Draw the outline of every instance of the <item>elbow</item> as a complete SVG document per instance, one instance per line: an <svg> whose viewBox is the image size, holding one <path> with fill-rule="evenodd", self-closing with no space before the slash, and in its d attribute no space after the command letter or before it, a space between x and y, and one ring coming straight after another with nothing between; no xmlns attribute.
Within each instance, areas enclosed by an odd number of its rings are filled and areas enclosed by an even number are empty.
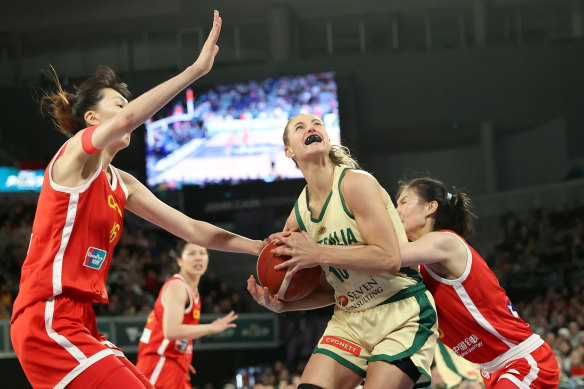
<svg viewBox="0 0 584 389"><path fill-rule="evenodd" d="M193 219L191 219L186 233L183 239L190 243L199 244L201 243L201 232L197 225L198 221Z"/></svg>
<svg viewBox="0 0 584 389"><path fill-rule="evenodd" d="M389 254L386 259L387 263L387 272L394 274L400 271L400 270L402 266L401 256L400 256L399 252L397 253Z"/></svg>
<svg viewBox="0 0 584 389"><path fill-rule="evenodd" d="M176 333L172 328L168 328L167 326L163 326L163 332L164 338L170 340L174 340L179 339L179 338Z"/></svg>
<svg viewBox="0 0 584 389"><path fill-rule="evenodd" d="M388 266L388 272L392 274L398 273L401 268L401 262L399 261L391 260Z"/></svg>
<svg viewBox="0 0 584 389"><path fill-rule="evenodd" d="M130 112L122 112L120 117L119 118L119 126L123 131L125 133L130 133L138 127L141 123L136 123L135 121L135 117L134 113Z"/></svg>
<svg viewBox="0 0 584 389"><path fill-rule="evenodd" d="M378 261L377 271L385 273L395 274L400 271L401 265L401 256L399 250L388 250L381 247L377 247L376 250Z"/></svg>

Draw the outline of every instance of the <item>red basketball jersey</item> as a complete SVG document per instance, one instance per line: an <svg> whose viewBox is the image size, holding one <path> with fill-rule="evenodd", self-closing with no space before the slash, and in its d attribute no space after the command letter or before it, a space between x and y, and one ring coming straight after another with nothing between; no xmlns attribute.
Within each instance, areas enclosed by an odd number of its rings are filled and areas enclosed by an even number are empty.
<svg viewBox="0 0 584 389"><path fill-rule="evenodd" d="M169 358L177 360L186 373L192 360L192 339L169 340L164 337L163 328L163 319L164 307L163 294L165 289L170 282L181 282L187 290L189 298L189 304L185 308L182 324L196 325L199 321L201 309L201 301L198 295L195 295L182 276L176 274L165 282L154 305L154 308L149 317L139 343L138 366L140 369L140 362L141 358L146 359L153 356L165 357L162 361L164 364L164 359ZM143 372L152 381L150 372Z"/></svg>
<svg viewBox="0 0 584 389"><path fill-rule="evenodd" d="M433 295L436 302L439 321L439 339L457 354L472 362L490 365L498 365L525 355L543 344L543 340L532 332L528 324L520 319L505 291L499 284L496 277L479 254L461 237L453 232L443 230L442 233L450 233L458 237L466 248L468 254L466 269L459 279L444 279L425 266L421 266L421 272L424 282Z"/></svg>
<svg viewBox="0 0 584 389"><path fill-rule="evenodd" d="M81 302L95 302L107 304L109 300L106 289L106 279L114 248L120 238L122 230L124 210L128 192L119 174L113 166L109 166L111 177L111 184L101 166L95 172L89 182L80 187L68 188L55 183L52 178L52 168L55 160L62 155L67 145L66 142L47 167L37 206L28 253L22 267L19 293L14 303L13 320L28 306L38 301L46 300L52 296L62 295Z"/></svg>

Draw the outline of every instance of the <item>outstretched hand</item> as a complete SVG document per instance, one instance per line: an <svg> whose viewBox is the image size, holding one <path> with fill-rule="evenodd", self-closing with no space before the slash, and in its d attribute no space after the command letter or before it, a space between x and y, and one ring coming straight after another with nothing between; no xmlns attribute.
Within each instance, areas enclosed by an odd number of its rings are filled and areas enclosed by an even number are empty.
<svg viewBox="0 0 584 389"><path fill-rule="evenodd" d="M217 43L221 30L222 20L219 15L219 11L215 10L214 13L213 24L211 30L205 43L197 59L194 64L194 67L198 69L201 73L201 75L207 74L211 69L213 65L215 57L219 50Z"/></svg>
<svg viewBox="0 0 584 389"><path fill-rule="evenodd" d="M236 324L233 323L239 316L232 311L227 315L217 319L210 323L211 328L211 332L215 334L222 332L229 328L235 328Z"/></svg>
<svg viewBox="0 0 584 389"><path fill-rule="evenodd" d="M318 256L317 251L319 246L306 231L301 232L283 233L277 234L277 239L284 244L271 251L275 254L281 256L290 256L290 259L274 267L275 270L287 270L285 278L290 279L297 272L304 268L314 267L320 264L317 261Z"/></svg>
<svg viewBox="0 0 584 389"><path fill-rule="evenodd" d="M284 303L279 299L278 295L271 295L267 287L263 287L258 285L254 277L250 275L250 277L247 281L247 289L257 303L265 307L274 312L278 313L282 312L284 307Z"/></svg>

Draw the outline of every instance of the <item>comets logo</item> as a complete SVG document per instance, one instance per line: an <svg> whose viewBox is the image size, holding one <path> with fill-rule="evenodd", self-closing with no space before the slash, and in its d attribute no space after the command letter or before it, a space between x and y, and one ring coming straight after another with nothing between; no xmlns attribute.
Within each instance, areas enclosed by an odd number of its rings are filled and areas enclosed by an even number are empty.
<svg viewBox="0 0 584 389"><path fill-rule="evenodd" d="M347 306L349 300L347 296L339 296L337 299L338 304L343 307Z"/></svg>

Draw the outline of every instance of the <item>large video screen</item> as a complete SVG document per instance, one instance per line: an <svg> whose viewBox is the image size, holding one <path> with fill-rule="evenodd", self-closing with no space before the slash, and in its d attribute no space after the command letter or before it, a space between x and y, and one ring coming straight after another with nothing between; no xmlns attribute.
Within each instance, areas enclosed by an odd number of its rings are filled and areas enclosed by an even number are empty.
<svg viewBox="0 0 584 389"><path fill-rule="evenodd" d="M27 192L31 191L36 192L40 192L44 177L44 170L22 170L12 167L0 167L0 192Z"/></svg>
<svg viewBox="0 0 584 389"><path fill-rule="evenodd" d="M333 71L299 76L285 76L217 86L205 90L187 89L184 94L163 109L153 118L146 123L146 168L147 184L152 188L179 188L184 185L236 184L252 180L269 181L302 178L301 173L292 161L285 156L282 140L283 130L290 117L303 113L310 113L321 117L327 129L332 144L340 144L340 133L337 85Z"/></svg>

